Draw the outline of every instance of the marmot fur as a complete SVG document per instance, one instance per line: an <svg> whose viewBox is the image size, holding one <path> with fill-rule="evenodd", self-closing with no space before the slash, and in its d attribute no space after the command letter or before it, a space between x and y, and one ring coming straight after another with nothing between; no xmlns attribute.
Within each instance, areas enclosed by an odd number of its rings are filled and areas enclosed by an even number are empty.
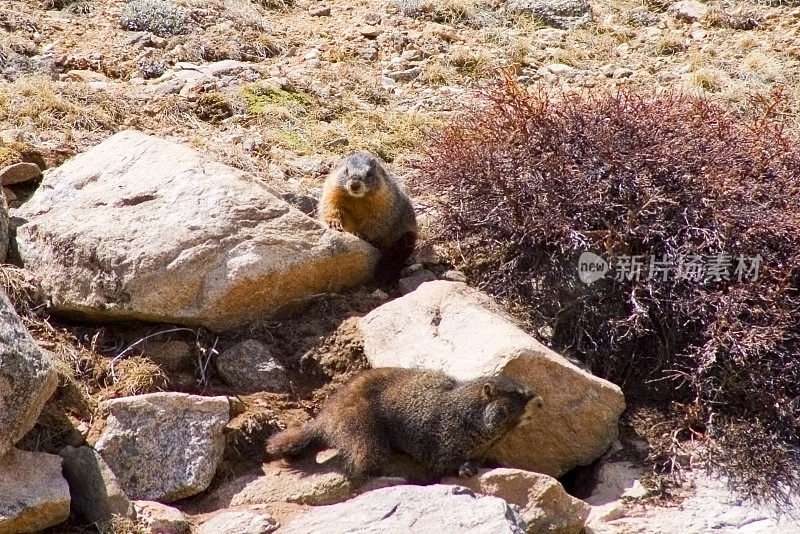
<svg viewBox="0 0 800 534"><path fill-rule="evenodd" d="M389 279L396 277L415 248L417 233L417 223L413 207L408 197L376 156L362 152L349 155L332 171L325 181L318 207L318 217L331 228L352 233L368 242L380 250L383 255L375 274L380 278Z"/></svg>
<svg viewBox="0 0 800 534"><path fill-rule="evenodd" d="M457 473L463 476L474 474L477 467L470 461L479 461L494 443L515 427L528 421L543 402L532 390L513 380L503 377L484 377L461 383L440 372L392 368L381 368L363 372L329 398L316 418L302 427L288 429L269 438L266 451L274 457L297 457L326 448L337 448L344 461L346 469L352 475L379 474L391 452L406 453L426 467L434 478Z"/></svg>

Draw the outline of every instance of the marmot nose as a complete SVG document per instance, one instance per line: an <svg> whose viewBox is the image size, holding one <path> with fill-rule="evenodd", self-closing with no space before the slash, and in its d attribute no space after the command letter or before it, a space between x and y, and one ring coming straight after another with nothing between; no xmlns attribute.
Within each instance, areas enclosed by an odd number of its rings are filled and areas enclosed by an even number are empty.
<svg viewBox="0 0 800 534"><path fill-rule="evenodd" d="M543 407L544 403L544 401L541 397L537 395L537 396L533 398L530 402L530 404L538 408L539 408Z"/></svg>
<svg viewBox="0 0 800 534"><path fill-rule="evenodd" d="M364 183L358 180L350 180L348 183L348 188L350 192L355 194L360 193L364 190Z"/></svg>

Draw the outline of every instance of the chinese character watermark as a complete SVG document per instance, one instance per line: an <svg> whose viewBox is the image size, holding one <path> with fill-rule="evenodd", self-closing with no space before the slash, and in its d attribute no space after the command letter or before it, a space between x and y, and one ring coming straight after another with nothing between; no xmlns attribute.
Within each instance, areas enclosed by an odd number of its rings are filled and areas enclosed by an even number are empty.
<svg viewBox="0 0 800 534"><path fill-rule="evenodd" d="M759 275L763 258L760 254L749 256L720 253L704 255L693 254L670 259L666 256L623 255L615 256L611 262L589 251L582 253L578 261L578 274L581 281L588 285L603 278L609 273L615 281L684 281L700 283L757 281Z"/></svg>

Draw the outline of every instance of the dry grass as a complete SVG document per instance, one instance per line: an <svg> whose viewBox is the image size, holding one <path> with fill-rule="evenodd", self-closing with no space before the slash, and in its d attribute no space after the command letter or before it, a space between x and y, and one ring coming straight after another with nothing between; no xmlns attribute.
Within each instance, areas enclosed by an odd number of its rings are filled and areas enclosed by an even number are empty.
<svg viewBox="0 0 800 534"><path fill-rule="evenodd" d="M656 54L663 56L667 56L674 55L685 50L686 48L685 39L679 36L669 34L659 39L655 46Z"/></svg>
<svg viewBox="0 0 800 534"><path fill-rule="evenodd" d="M456 85L462 78L455 67L446 62L437 59L437 60L429 62L424 66L420 79L424 84L435 87L449 85Z"/></svg>
<svg viewBox="0 0 800 534"><path fill-rule="evenodd" d="M296 88L281 88L273 85L261 84L247 87L243 95L249 106L249 113L257 118L264 136L278 145L302 155L330 152L341 154L355 150L369 150L390 161L401 154L407 153L421 146L424 140L424 134L436 123L433 118L423 113L408 113L382 110L365 104L353 95L345 98L329 98L324 103L312 95ZM327 144L343 137L348 139L348 144L332 147Z"/></svg>
<svg viewBox="0 0 800 534"><path fill-rule="evenodd" d="M23 316L32 316L46 305L45 299L38 281L29 271L10 265L0 265L0 286L5 294L8 296L15 309L22 313Z"/></svg>
<svg viewBox="0 0 800 534"><path fill-rule="evenodd" d="M421 17L438 22L453 25L477 20L479 14L484 8L485 2L478 0L397 0L396 2L401 11L408 16Z"/></svg>
<svg viewBox="0 0 800 534"><path fill-rule="evenodd" d="M75 138L79 132L109 131L114 133L122 120L124 112L117 98L105 92L92 90L87 84L72 82L67 83L57 82L41 77L32 76L21 78L13 82L0 84L0 121L11 127L32 131L41 131L56 130L62 132L70 139Z"/></svg>
<svg viewBox="0 0 800 534"><path fill-rule="evenodd" d="M493 66L494 60L491 54L484 50L477 50L462 46L455 46L447 57L446 62L453 67L460 74L474 80L488 77L494 74Z"/></svg>
<svg viewBox="0 0 800 534"><path fill-rule="evenodd" d="M703 67L691 73L689 79L692 86L708 92L717 92L722 89L726 82L727 76L725 72L711 67Z"/></svg>
<svg viewBox="0 0 800 534"><path fill-rule="evenodd" d="M121 516L115 515L109 523L98 526L99 534L150 534L151 530L143 521L126 518Z"/></svg>

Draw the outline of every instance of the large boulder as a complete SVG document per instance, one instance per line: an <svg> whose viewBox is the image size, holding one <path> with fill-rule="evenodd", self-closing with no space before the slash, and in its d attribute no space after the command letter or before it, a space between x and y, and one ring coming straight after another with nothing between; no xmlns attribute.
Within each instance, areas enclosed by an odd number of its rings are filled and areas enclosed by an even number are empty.
<svg viewBox="0 0 800 534"><path fill-rule="evenodd" d="M0 534L12 534L35 533L62 522L68 518L70 510L70 496L69 487L61 472L61 457L45 453L21 451L17 449L13 449L0 460Z"/></svg>
<svg viewBox="0 0 800 534"><path fill-rule="evenodd" d="M263 182L243 171L209 160L189 147L126 130L48 173L32 198L13 214L18 225L16 239L21 260L42 282L56 312L98 319L140 320L202 325L216 331L228 329L281 311L304 297L362 283L370 277L378 251L349 233L331 231L277 197Z"/></svg>
<svg viewBox="0 0 800 534"><path fill-rule="evenodd" d="M51 358L40 350L24 326L5 295L0 290L0 458L33 427L45 403L57 386L57 377Z"/></svg>
<svg viewBox="0 0 800 534"><path fill-rule="evenodd" d="M558 481L548 475L515 469L500 468L482 471L475 477L446 479L441 482L462 485L477 493L499 497L519 507L521 517L525 522L528 534L548 533L553 534L580 534L591 511L591 506L576 498L569 495Z"/></svg>
<svg viewBox="0 0 800 534"><path fill-rule="evenodd" d="M133 499L170 502L196 494L206 489L210 483L223 454L225 441L223 431L229 419L230 405L226 396L208 397L179 393L154 393L115 399L102 402L99 409L107 418L95 447L116 476L127 496Z"/></svg>
<svg viewBox="0 0 800 534"><path fill-rule="evenodd" d="M364 338L364 351L372 367L396 367L440 370L458 379L467 380L481 376L502 374L528 385L545 400L533 423L515 429L491 449L490 456L504 465L543 473L557 477L576 466L588 464L603 454L617 437L619 417L626 405L620 388L577 367L527 334L499 310L498 306L487 296L462 283L442 281L424 283L414 292L376 308L361 320L360 325Z"/></svg>
<svg viewBox="0 0 800 534"><path fill-rule="evenodd" d="M432 532L473 534L523 534L525 530L524 522L511 506L500 498L489 496L480 496L463 487L443 485L419 486L401 485L369 492L343 503L319 507L310 512L295 519L280 531L284 534L305 534L316 532L329 534L376 533L393 532L426 533Z"/></svg>

